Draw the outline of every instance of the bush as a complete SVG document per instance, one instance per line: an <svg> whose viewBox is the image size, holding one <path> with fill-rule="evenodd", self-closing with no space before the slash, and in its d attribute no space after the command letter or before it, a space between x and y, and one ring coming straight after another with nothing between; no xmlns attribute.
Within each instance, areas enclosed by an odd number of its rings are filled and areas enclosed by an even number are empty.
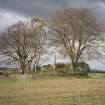
<svg viewBox="0 0 105 105"><path fill-rule="evenodd" d="M41 77L54 76L65 76L69 75L69 71L68 70L64 68L60 69L61 68L57 69L50 68L48 69L44 69L39 72L36 74L34 74L38 76L36 77Z"/></svg>
<svg viewBox="0 0 105 105"><path fill-rule="evenodd" d="M68 74L71 76L83 76L87 77L88 75L88 73L86 72L72 72Z"/></svg>
<svg viewBox="0 0 105 105"><path fill-rule="evenodd" d="M63 63L57 63L56 66L56 68L65 68L65 64Z"/></svg>
<svg viewBox="0 0 105 105"><path fill-rule="evenodd" d="M87 77L88 75L88 71L86 71L90 69L88 64L87 64L83 62L79 62L76 68L76 70L74 73L71 69L70 71L70 65L69 64L65 64L59 63L56 65L56 69L52 69L54 68L50 65L44 65L45 67L37 73L32 76L35 78L43 78L57 76L83 76ZM86 70L84 68L85 66Z"/></svg>
<svg viewBox="0 0 105 105"><path fill-rule="evenodd" d="M85 72L90 72L90 68L88 64L85 62L78 62L76 66L77 70L78 73L78 71Z"/></svg>

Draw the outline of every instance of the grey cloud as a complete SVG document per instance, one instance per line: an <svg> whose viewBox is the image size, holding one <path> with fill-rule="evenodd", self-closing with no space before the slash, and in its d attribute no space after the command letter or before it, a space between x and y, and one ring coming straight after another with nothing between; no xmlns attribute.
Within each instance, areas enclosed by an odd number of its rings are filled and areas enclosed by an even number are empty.
<svg viewBox="0 0 105 105"><path fill-rule="evenodd" d="M57 0L59 1L55 0L2 0L4 1L0 1L0 8L2 8L17 12L18 13L22 14L26 16L33 16L37 15L42 17L46 17L55 9L59 7L59 6L64 4L64 1L62 0Z"/></svg>
<svg viewBox="0 0 105 105"><path fill-rule="evenodd" d="M38 16L44 18L48 18L50 14L51 16L53 12L57 9L63 7L69 7L73 6L78 7L86 7L92 10L95 15L104 19L105 17L105 0L0 0L0 15L1 19L0 22L1 22L3 27L2 28L8 24L12 21L15 21L13 20L18 18L17 17L27 18L29 17L29 18L34 16ZM16 16L16 18L14 18L15 16Z"/></svg>
<svg viewBox="0 0 105 105"><path fill-rule="evenodd" d="M95 15L102 18L103 17L105 17L104 10L105 12L105 4L104 0L77 0L79 1L74 0L74 1L68 3L67 6L67 7L71 7L69 6L78 8L82 7L83 8L87 8L91 10Z"/></svg>
<svg viewBox="0 0 105 105"><path fill-rule="evenodd" d="M5 28L14 23L15 23L20 20L25 20L28 19L24 17L15 13L11 12L6 10L6 11L2 9L0 9L0 32L4 30Z"/></svg>
<svg viewBox="0 0 105 105"><path fill-rule="evenodd" d="M51 16L53 12L57 9L63 7L69 7L73 6L78 7L86 7L92 10L95 15L99 17L101 17L101 19L104 19L105 17L105 0L0 0L0 16L1 18L0 23L2 24L2 28L1 26L0 30L4 28L5 26L9 26L6 24L9 24L13 22L19 18L17 17L24 18L22 17L26 18L30 17L37 16L44 18L48 18L50 14Z"/></svg>
<svg viewBox="0 0 105 105"><path fill-rule="evenodd" d="M103 3L105 0L0 0L0 8L7 10L9 10L15 12L24 16L30 17L35 16L40 16L45 18L49 16L53 11L61 7L64 7L70 5L68 6L72 5L76 5L86 7L86 6L89 7L94 10L96 9L97 10L97 8L101 8L100 10L98 9L98 12L103 9L100 7L98 7L96 8L94 4L97 4L98 2ZM99 5L98 5L96 6L101 6Z"/></svg>

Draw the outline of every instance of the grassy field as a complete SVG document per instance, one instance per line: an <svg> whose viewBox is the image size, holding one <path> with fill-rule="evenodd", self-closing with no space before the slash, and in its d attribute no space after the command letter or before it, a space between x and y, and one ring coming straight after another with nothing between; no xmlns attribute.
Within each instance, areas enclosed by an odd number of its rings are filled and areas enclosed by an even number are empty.
<svg viewBox="0 0 105 105"><path fill-rule="evenodd" d="M100 78L82 79L72 79L68 77L64 78L63 77L61 78L50 79L32 80L0 80L0 105L105 105L105 80L104 78Z"/></svg>

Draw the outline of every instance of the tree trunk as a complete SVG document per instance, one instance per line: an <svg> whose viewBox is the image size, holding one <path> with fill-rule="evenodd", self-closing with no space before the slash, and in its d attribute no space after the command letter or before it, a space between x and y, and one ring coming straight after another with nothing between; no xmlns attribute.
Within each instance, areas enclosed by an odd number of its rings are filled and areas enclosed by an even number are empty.
<svg viewBox="0 0 105 105"><path fill-rule="evenodd" d="M36 64L34 62L33 73L37 72L36 71Z"/></svg>
<svg viewBox="0 0 105 105"><path fill-rule="evenodd" d="M29 69L29 74L31 74L31 67L27 68Z"/></svg>
<svg viewBox="0 0 105 105"><path fill-rule="evenodd" d="M72 68L72 72L75 73L76 69L76 63L72 62L74 63L70 63L72 64L71 67Z"/></svg>
<svg viewBox="0 0 105 105"><path fill-rule="evenodd" d="M31 63L29 63L28 66L28 73L31 74Z"/></svg>
<svg viewBox="0 0 105 105"><path fill-rule="evenodd" d="M21 74L24 75L25 71L24 73L25 70L23 68Z"/></svg>
<svg viewBox="0 0 105 105"><path fill-rule="evenodd" d="M24 64L20 64L21 70L21 71L22 76L25 72L25 65Z"/></svg>
<svg viewBox="0 0 105 105"><path fill-rule="evenodd" d="M37 73L37 72L38 68L37 70L38 64L39 63L35 61L33 69L34 74L35 73Z"/></svg>

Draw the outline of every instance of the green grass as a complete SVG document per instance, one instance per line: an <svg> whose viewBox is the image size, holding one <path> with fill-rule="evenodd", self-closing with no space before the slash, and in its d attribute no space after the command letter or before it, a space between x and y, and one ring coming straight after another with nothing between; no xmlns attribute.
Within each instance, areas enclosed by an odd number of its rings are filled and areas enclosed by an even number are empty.
<svg viewBox="0 0 105 105"><path fill-rule="evenodd" d="M90 73L89 76L91 76L93 78L101 79L105 79L105 73Z"/></svg>
<svg viewBox="0 0 105 105"><path fill-rule="evenodd" d="M105 79L98 79L94 78L88 79L72 79L68 77L64 78L62 77L58 78L49 79L31 80L0 80L0 105L104 105L105 103Z"/></svg>

